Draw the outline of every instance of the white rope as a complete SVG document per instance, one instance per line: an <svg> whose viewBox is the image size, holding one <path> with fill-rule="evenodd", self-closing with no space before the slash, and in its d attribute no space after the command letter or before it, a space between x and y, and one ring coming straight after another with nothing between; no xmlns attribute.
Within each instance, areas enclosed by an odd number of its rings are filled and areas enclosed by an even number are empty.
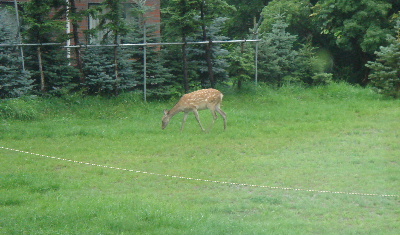
<svg viewBox="0 0 400 235"><path fill-rule="evenodd" d="M392 197L400 197L399 195L368 193L347 192L337 191L316 190L312 189L302 189L286 187L280 187L260 185L241 183L230 182L204 179L188 177L164 174L155 173L144 171L135 170L117 167L103 165L92 163L79 161L75 160L67 159L40 154L9 148L0 146L0 149L3 149L23 153L39 156L47 158L59 160L81 164L106 168L131 172L159 176L179 179L192 180L196 181L216 183L229 185L240 186L252 187L263 188L284 190L297 191L312 192L319 193L342 194L350 195L369 196Z"/></svg>

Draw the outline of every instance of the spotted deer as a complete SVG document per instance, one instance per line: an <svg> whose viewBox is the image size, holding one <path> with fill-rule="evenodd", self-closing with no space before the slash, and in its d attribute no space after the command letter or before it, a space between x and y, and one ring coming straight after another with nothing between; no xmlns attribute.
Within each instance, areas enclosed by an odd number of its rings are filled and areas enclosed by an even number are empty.
<svg viewBox="0 0 400 235"><path fill-rule="evenodd" d="M223 96L221 92L215 89L209 88L211 89L204 89L196 91L183 95L176 105L170 110L164 110L164 115L162 119L162 129L165 129L169 123L172 117L180 112L184 112L184 115L181 128L181 131L183 131L186 120L189 113L193 112L202 130L205 131L200 121L198 110L202 110L209 109L213 116L213 125L218 116L217 117L216 111L221 115L224 120L224 129L226 129L227 123L227 117L224 111L220 108Z"/></svg>

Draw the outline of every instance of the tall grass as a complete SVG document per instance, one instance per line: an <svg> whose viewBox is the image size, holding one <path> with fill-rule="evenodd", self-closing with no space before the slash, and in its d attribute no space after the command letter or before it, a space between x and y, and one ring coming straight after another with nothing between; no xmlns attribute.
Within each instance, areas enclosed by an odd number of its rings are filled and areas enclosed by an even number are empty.
<svg viewBox="0 0 400 235"><path fill-rule="evenodd" d="M0 146L73 160L154 173L155 175L118 170L0 149L0 233L7 234L397 234L400 228L399 197L368 196L287 190L282 188L290 188L377 194L400 194L399 147L399 101L385 99L369 90L344 84L333 84L329 86L310 89L287 87L277 90L261 87L248 87L244 91L224 90L223 110L228 114L228 129L224 131L221 117L209 132L203 133L192 115L188 119L184 132L179 132L182 115L175 116L166 130L161 130L162 110L171 108L177 100L143 103L137 95L129 94L114 98L68 96L55 99L26 99L2 101L0 107L9 107L1 113L0 134ZM223 181L277 187L277 189L243 186L177 178L162 175L174 175L206 180ZM12 114L18 107L27 107L32 118L20 118ZM201 111L200 116L204 126L210 127L213 119L209 112Z"/></svg>

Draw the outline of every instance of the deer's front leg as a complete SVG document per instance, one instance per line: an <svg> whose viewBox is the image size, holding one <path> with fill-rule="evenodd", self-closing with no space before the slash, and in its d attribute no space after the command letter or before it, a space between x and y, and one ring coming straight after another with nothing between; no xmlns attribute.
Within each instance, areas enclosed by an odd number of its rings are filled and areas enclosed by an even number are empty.
<svg viewBox="0 0 400 235"><path fill-rule="evenodd" d="M202 125L200 121L199 115L197 110L193 110L194 116L195 114L196 119L198 122L202 130L205 132L205 130Z"/></svg>
<svg viewBox="0 0 400 235"><path fill-rule="evenodd" d="M183 131L185 123L187 119L188 113L186 112L184 112L184 115L181 128L181 131Z"/></svg>

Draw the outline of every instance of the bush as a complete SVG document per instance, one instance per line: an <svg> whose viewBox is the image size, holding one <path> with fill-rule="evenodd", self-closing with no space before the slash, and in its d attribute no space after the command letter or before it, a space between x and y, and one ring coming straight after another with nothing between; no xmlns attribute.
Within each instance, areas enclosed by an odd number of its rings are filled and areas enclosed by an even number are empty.
<svg viewBox="0 0 400 235"><path fill-rule="evenodd" d="M34 104L32 100L25 98L20 98L16 99L4 100L0 102L0 118L8 119L25 120L33 120L38 118L40 114L40 113Z"/></svg>
<svg viewBox="0 0 400 235"><path fill-rule="evenodd" d="M333 75L330 73L316 73L312 78L314 86L315 85L326 85L331 83Z"/></svg>

